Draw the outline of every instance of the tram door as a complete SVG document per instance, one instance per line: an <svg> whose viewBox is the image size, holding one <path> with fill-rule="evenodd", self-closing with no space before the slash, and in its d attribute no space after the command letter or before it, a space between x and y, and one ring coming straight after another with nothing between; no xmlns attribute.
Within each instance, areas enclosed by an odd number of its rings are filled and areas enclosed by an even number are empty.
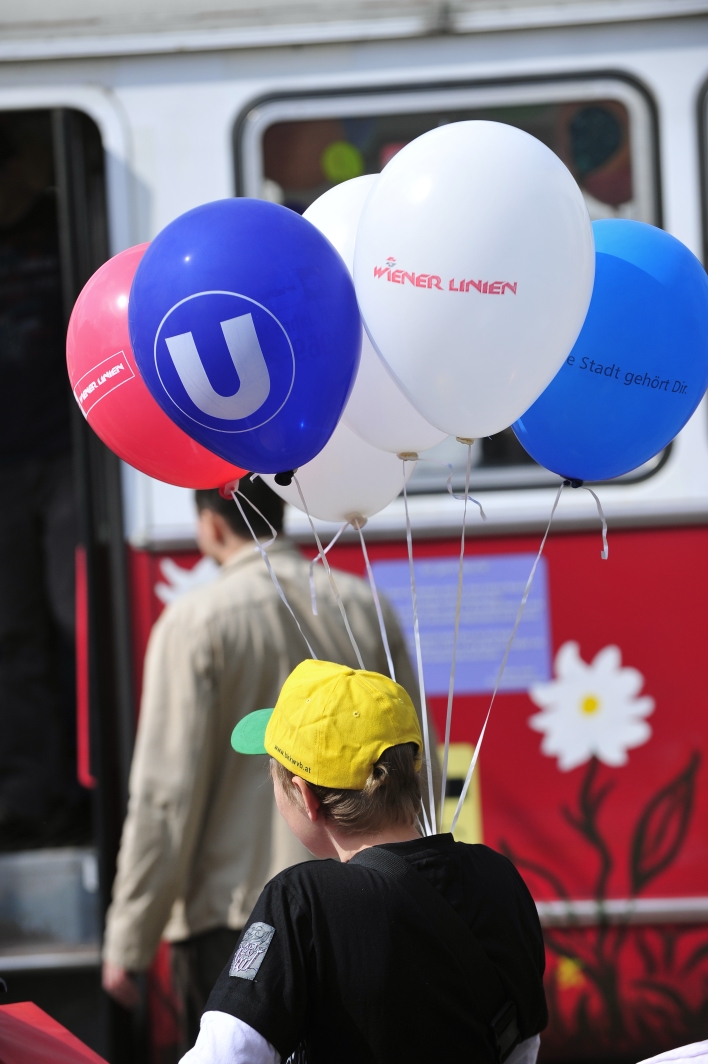
<svg viewBox="0 0 708 1064"><path fill-rule="evenodd" d="M56 109L0 113L0 733L0 972L9 986L4 1001L33 1000L110 1060L140 1059L132 1024L100 994L99 948L102 919L108 901L125 802L134 718L131 683L119 463L87 426L72 398L65 370L65 332L73 302L86 280L108 256L103 146L95 123L79 111Z"/></svg>

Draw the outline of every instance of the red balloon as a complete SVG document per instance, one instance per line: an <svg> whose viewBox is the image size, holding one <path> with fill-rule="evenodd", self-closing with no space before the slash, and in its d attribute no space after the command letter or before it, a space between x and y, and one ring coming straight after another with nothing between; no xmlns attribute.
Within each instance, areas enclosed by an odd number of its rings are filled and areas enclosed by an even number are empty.
<svg viewBox="0 0 708 1064"><path fill-rule="evenodd" d="M147 247L146 243L128 249L111 258L94 273L82 290L72 311L67 334L67 367L75 399L92 428L104 443L122 459L138 470L158 480L188 488L211 488L224 485L245 475L245 471L228 463L192 439L170 420L152 397L141 377L130 345L128 325L128 299L135 271Z"/></svg>

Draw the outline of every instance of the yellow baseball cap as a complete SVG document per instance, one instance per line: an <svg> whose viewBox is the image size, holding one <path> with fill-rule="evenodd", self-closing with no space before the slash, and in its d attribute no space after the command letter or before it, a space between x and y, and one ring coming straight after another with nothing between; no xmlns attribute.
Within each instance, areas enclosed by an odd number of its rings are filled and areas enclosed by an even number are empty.
<svg viewBox="0 0 708 1064"><path fill-rule="evenodd" d="M296 667L284 684L274 709L264 709L249 714L238 723L232 734L231 743L236 751L245 754L269 754L286 767L312 784L331 788L358 790L363 789L376 762L389 747L411 742L417 745L420 757L422 742L419 721L413 704L405 689L384 675L318 660L306 660Z"/></svg>

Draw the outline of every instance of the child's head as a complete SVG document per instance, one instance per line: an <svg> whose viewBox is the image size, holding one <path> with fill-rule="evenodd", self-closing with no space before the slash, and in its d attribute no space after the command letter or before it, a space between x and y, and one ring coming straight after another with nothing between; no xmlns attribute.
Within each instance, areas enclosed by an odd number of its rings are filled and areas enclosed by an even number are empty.
<svg viewBox="0 0 708 1064"><path fill-rule="evenodd" d="M392 826L414 826L422 806L419 777L422 743L418 718L406 690L380 674L314 660L301 663L284 684L275 709L258 711L241 720L234 731L231 744L241 753L269 753L277 805L291 828L312 851L318 844L306 822L319 819L340 836L374 835Z"/></svg>
<svg viewBox="0 0 708 1064"><path fill-rule="evenodd" d="M344 835L375 833L393 824L415 825L421 810L421 797L418 746L412 742L388 748L373 766L371 773L363 789L330 788L307 784L318 800L324 817ZM292 784L296 774L271 757L270 769L273 782L286 800L302 805L302 793Z"/></svg>

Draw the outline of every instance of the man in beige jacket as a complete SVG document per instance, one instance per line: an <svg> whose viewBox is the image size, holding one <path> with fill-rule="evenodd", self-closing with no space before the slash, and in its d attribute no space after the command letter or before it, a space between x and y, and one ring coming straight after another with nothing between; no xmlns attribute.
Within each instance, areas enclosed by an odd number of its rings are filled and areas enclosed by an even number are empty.
<svg viewBox="0 0 708 1064"><path fill-rule="evenodd" d="M309 856L276 814L265 758L249 758L233 753L229 739L236 722L251 711L273 705L290 671L309 654L306 642L280 596L235 504L213 491L197 493L200 549L222 565L218 579L183 596L166 609L153 628L147 652L140 718L131 774L129 806L120 848L117 874L105 930L103 986L128 1009L138 1004L138 989L130 974L148 968L161 936L171 942L175 983L183 1008L185 1050L194 1042L206 997L229 957L263 885L280 870ZM271 565L317 657L357 668L356 658L325 573L316 565L317 617L311 611L308 563L291 543L280 537L267 550ZM366 668L386 674L388 669L369 585L358 578L337 571L336 580ZM382 604L397 679L416 699L417 687L400 629L389 606ZM276 529L282 528L283 502L259 479L242 481L242 489ZM267 525L243 503L250 523L261 539L271 538Z"/></svg>

